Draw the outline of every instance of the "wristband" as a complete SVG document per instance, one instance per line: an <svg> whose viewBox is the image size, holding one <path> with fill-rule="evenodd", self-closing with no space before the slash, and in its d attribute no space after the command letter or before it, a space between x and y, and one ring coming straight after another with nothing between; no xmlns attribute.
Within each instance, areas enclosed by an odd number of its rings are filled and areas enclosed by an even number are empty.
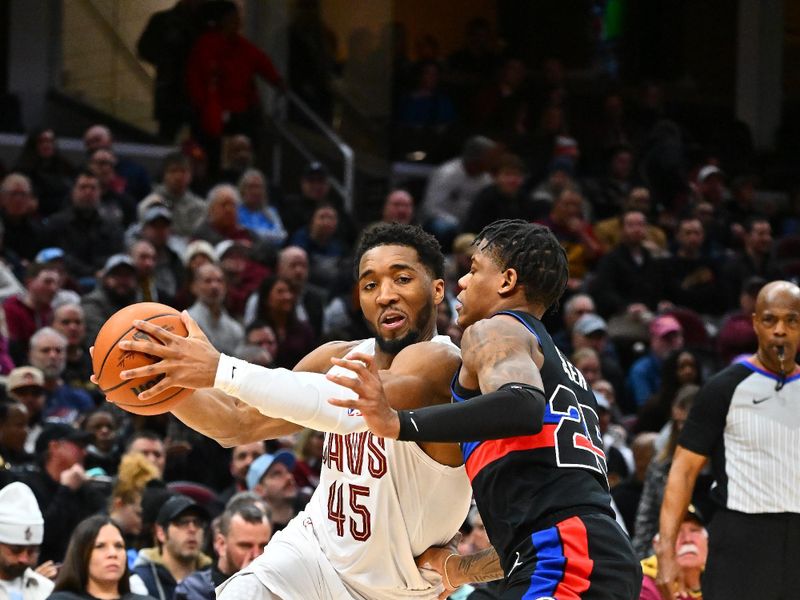
<svg viewBox="0 0 800 600"><path fill-rule="evenodd" d="M461 556L458 554L452 553L444 560L443 571L443 577L446 584L448 588L452 589L456 589L457 586L453 586L448 577L447 572L447 563L449 559L455 556Z"/></svg>

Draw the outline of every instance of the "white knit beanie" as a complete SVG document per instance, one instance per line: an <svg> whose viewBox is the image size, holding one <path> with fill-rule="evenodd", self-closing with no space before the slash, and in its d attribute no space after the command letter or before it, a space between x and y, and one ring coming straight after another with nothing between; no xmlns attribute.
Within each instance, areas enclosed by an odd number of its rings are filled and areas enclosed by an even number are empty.
<svg viewBox="0 0 800 600"><path fill-rule="evenodd" d="M31 489L22 482L13 482L0 490L0 543L15 545L37 545L42 544L44 524L43 518L36 499Z"/></svg>

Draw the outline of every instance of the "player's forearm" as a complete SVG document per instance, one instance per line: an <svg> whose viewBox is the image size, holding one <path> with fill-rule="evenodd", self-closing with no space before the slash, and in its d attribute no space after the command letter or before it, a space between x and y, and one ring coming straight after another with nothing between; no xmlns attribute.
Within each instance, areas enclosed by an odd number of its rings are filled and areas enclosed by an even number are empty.
<svg viewBox="0 0 800 600"><path fill-rule="evenodd" d="M469 442L537 434L541 430L544 412L545 399L542 391L529 385L512 383L504 385L499 390L458 403L399 412L400 432L398 439L406 441L441 442Z"/></svg>
<svg viewBox="0 0 800 600"><path fill-rule="evenodd" d="M215 388L238 398L264 415L281 419L320 431L346 434L367 429L362 417L352 415L348 410L332 406L326 401L330 398L355 398L354 392L330 381L323 374L291 371L284 369L269 369L221 354L214 383Z"/></svg>
<svg viewBox="0 0 800 600"><path fill-rule="evenodd" d="M451 584L457 587L469 583L482 583L502 579L504 574L499 558L494 548L492 547L473 554L454 557L447 562L447 575Z"/></svg>
<svg viewBox="0 0 800 600"><path fill-rule="evenodd" d="M267 417L239 400L218 390L205 389L197 390L173 409L172 413L187 426L227 447L268 439L273 439L292 433L301 429L298 425L279 419Z"/></svg>

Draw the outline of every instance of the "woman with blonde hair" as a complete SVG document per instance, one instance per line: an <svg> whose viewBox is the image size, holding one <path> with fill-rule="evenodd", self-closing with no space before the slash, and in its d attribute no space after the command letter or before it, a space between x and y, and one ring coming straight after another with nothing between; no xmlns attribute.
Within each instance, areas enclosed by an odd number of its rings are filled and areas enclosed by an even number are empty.
<svg viewBox="0 0 800 600"><path fill-rule="evenodd" d="M142 531L142 512L141 501L143 491L147 483L151 480L159 478L158 470L143 454L136 452L128 452L121 459L116 480L109 502L109 515L119 526L128 547L136 546L137 541Z"/></svg>

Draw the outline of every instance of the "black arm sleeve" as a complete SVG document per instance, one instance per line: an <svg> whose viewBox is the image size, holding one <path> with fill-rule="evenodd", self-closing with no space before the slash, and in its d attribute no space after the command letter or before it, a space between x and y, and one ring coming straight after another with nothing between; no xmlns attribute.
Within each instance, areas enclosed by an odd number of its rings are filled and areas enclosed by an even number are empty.
<svg viewBox="0 0 800 600"><path fill-rule="evenodd" d="M400 427L399 440L435 442L469 442L537 434L541 430L544 413L545 397L543 391L527 384L509 383L500 387L497 391L481 395L463 402L446 405L431 406L414 410L399 411Z"/></svg>

